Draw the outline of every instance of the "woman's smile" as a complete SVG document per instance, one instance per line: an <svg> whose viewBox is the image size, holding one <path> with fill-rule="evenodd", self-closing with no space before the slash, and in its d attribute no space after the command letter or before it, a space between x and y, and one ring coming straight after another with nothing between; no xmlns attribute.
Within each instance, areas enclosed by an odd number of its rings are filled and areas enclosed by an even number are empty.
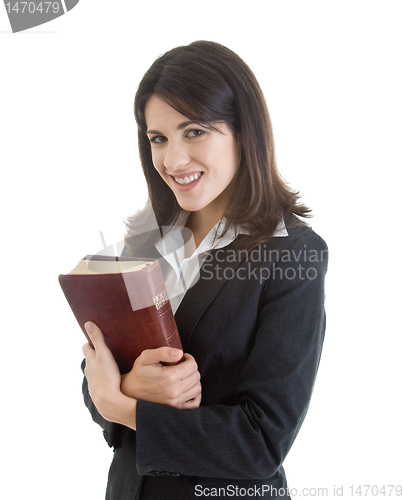
<svg viewBox="0 0 404 500"><path fill-rule="evenodd" d="M174 176L175 181L182 186L187 186L191 184L195 184L197 180L199 180L203 173L201 172L191 173L184 174L181 176Z"/></svg>
<svg viewBox="0 0 404 500"><path fill-rule="evenodd" d="M175 195L180 206L185 210L194 212L201 211L209 207L210 214L215 213L219 221L222 216L230 200L233 190L233 180L238 169L240 156L240 147L232 131L227 124L221 122L214 124L215 129L210 126L193 122L178 112L168 104L156 96L152 96L146 104L145 115L148 128L147 132L151 145L152 160L156 169Z"/></svg>

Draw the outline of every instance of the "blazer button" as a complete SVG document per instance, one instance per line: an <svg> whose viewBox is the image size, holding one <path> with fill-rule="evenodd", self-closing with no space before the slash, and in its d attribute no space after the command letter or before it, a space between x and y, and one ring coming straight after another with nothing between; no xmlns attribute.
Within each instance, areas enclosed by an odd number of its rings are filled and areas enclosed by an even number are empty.
<svg viewBox="0 0 404 500"><path fill-rule="evenodd" d="M151 476L155 477L160 476L160 472L156 471L151 471L149 474L149 476Z"/></svg>
<svg viewBox="0 0 404 500"><path fill-rule="evenodd" d="M171 477L179 477L182 475L178 473L171 473L171 475L170 473Z"/></svg>
<svg viewBox="0 0 404 500"><path fill-rule="evenodd" d="M103 434L104 438L107 442L108 440L108 434L104 429Z"/></svg>
<svg viewBox="0 0 404 500"><path fill-rule="evenodd" d="M159 474L164 477L168 477L172 474L170 472L164 471Z"/></svg>

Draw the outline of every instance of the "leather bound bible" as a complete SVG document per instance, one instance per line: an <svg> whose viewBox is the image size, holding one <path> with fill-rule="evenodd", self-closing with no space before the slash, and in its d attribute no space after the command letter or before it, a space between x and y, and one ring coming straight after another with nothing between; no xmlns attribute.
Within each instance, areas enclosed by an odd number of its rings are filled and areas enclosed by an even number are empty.
<svg viewBox="0 0 404 500"><path fill-rule="evenodd" d="M84 257L70 273L59 275L59 283L72 310L87 340L91 343L83 325L89 320L98 325L103 332L106 344L115 358L122 374L130 371L136 358L146 349L152 349L164 346L182 349L181 342L158 261L139 258L112 257L96 255Z"/></svg>

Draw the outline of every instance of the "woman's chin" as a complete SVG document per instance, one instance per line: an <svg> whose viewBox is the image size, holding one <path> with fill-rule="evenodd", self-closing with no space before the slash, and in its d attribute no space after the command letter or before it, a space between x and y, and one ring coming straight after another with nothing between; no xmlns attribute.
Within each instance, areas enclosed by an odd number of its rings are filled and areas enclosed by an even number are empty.
<svg viewBox="0 0 404 500"><path fill-rule="evenodd" d="M200 203L196 203L193 201L186 201L177 197L177 201L179 205L183 210L191 212L195 212L203 208Z"/></svg>

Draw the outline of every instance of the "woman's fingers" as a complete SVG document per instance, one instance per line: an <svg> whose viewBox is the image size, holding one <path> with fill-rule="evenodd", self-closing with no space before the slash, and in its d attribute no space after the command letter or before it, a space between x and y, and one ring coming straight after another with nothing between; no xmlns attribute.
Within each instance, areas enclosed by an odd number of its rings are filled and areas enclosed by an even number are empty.
<svg viewBox="0 0 404 500"><path fill-rule="evenodd" d="M179 408L182 409L195 409L199 407L201 402L202 396L202 394L200 393L195 396L195 397L184 402Z"/></svg>
<svg viewBox="0 0 404 500"><path fill-rule="evenodd" d="M181 350L165 347L144 351L135 362L131 372L122 376L121 381L121 391L126 395L130 397L173 406L180 408L184 403L190 399L194 399L201 391L200 384L200 376L197 364L192 355L188 354L183 355ZM161 362L173 361L173 357L184 360L180 364L162 366ZM173 356L173 352L177 351L178 356Z"/></svg>
<svg viewBox="0 0 404 500"><path fill-rule="evenodd" d="M199 373L197 364L195 360L190 354L186 353L184 356L181 350L165 347L152 350L144 350L136 361L134 367L135 370L139 370L149 379L156 378L156 382L165 386L170 386L174 384L177 384L191 375L197 372ZM178 364L161 366L160 361L166 362L172 358L170 351L178 351L179 353L178 359L184 357L184 361Z"/></svg>
<svg viewBox="0 0 404 500"><path fill-rule="evenodd" d="M89 337L95 349L101 349L106 347L103 334L100 328L94 323L90 321L86 322L84 326Z"/></svg>
<svg viewBox="0 0 404 500"><path fill-rule="evenodd" d="M180 408L184 408L184 404L187 403L187 408L194 408L199 406L201 398L200 399L202 389L200 381L200 373L196 370L184 379L179 380L177 383L173 383L172 386L167 388L167 404Z"/></svg>
<svg viewBox="0 0 404 500"><path fill-rule="evenodd" d="M190 401L199 399L199 403L200 402L201 396L201 384L199 383L184 393L183 394L184 403Z"/></svg>
<svg viewBox="0 0 404 500"><path fill-rule="evenodd" d="M90 394L96 404L95 398L103 399L108 392L107 388L116 391L120 390L121 377L118 366L111 352L105 344L103 334L100 328L92 322L86 322L85 327L90 340L94 348L88 343L84 344L82 348L83 353L86 359L86 363L84 373L88 381Z"/></svg>
<svg viewBox="0 0 404 500"><path fill-rule="evenodd" d="M190 375L185 378L181 380L181 385L182 391L184 394L191 389L197 386L201 387L200 380L200 374L198 370L194 371Z"/></svg>
<svg viewBox="0 0 404 500"><path fill-rule="evenodd" d="M87 359L92 356L95 356L95 350L91 347L89 343L87 341L82 347L82 351L86 359Z"/></svg>

